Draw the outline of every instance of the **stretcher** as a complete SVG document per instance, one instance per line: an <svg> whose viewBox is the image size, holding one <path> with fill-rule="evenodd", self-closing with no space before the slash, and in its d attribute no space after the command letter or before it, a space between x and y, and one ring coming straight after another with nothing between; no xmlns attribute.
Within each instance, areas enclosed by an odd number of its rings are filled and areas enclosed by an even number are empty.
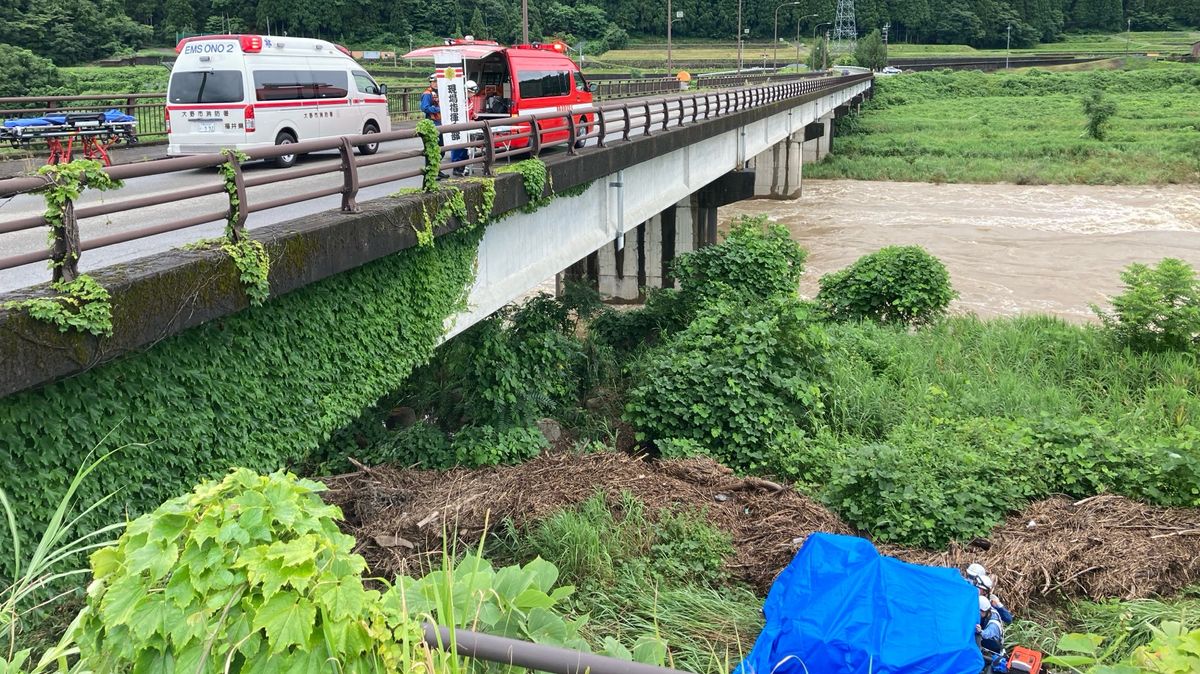
<svg viewBox="0 0 1200 674"><path fill-rule="evenodd" d="M82 151L85 158L98 160L107 166L112 165L108 151L113 145L121 143L132 145L137 143L136 118L113 109L106 112L75 112L31 118L7 119L0 128L0 142L6 142L14 148L28 149L33 142L45 142L50 152L46 164L69 163L76 149Z"/></svg>

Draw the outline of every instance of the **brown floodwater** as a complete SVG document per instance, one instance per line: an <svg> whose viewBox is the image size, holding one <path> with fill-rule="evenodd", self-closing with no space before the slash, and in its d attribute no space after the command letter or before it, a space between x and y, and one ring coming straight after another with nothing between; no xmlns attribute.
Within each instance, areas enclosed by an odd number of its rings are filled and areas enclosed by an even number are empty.
<svg viewBox="0 0 1200 674"><path fill-rule="evenodd" d="M818 276L848 265L862 255L888 245L920 245L945 263L960 297L951 308L955 312L992 316L1034 312L1052 314L1076 321L1092 318L1089 303L1106 304L1106 298L1122 290L1118 272L1132 262L1152 263L1164 257L1178 257L1200 269L1200 186L967 185L854 181L805 180L802 197L793 201L750 200L721 208L720 215L723 224L739 214L764 214L788 227L797 241L810 252L800 293L810 297L816 293Z"/></svg>

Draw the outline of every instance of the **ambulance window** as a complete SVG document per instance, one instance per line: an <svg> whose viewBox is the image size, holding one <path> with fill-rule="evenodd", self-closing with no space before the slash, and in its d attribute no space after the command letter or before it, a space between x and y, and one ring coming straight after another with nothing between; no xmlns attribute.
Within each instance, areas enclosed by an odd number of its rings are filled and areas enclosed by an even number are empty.
<svg viewBox="0 0 1200 674"><path fill-rule="evenodd" d="M307 74L296 71L271 71L263 70L253 72L257 101L266 101L293 100L313 97L304 90L309 83Z"/></svg>
<svg viewBox="0 0 1200 674"><path fill-rule="evenodd" d="M197 72L175 72L170 79L168 96L171 103L218 103L241 102L244 98L244 93L242 75L240 71L201 71Z"/></svg>
<svg viewBox="0 0 1200 674"><path fill-rule="evenodd" d="M348 79L346 71L316 71L310 73L315 98L341 98L346 97Z"/></svg>
<svg viewBox="0 0 1200 674"><path fill-rule="evenodd" d="M570 73L566 71L522 71L517 71L520 97L526 99L567 95L570 91Z"/></svg>
<svg viewBox="0 0 1200 674"><path fill-rule="evenodd" d="M253 72L257 101L270 101L324 98L341 98L347 95L347 74L343 71L299 71L263 70Z"/></svg>
<svg viewBox="0 0 1200 674"><path fill-rule="evenodd" d="M377 95L380 93L377 85L373 79L364 71L352 71L356 86L358 92Z"/></svg>

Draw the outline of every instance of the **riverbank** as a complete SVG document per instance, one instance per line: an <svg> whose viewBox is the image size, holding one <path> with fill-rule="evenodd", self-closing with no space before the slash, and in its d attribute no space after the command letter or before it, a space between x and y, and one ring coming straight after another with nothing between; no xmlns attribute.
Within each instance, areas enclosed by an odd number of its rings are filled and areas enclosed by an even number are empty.
<svg viewBox="0 0 1200 674"><path fill-rule="evenodd" d="M833 154L804 170L809 177L961 183L1074 184L1184 184L1200 182L1200 133L1200 64L1155 63L1146 68L1120 71L1064 72L1029 71L988 75L978 72L929 72L877 78L875 97L860 114L839 119ZM1104 103L1113 105L1112 115L1098 125L1100 138L1090 136L1083 100L1100 91Z"/></svg>
<svg viewBox="0 0 1200 674"><path fill-rule="evenodd" d="M905 183L849 180L805 180L802 199L791 201L753 200L721 208L723 223L742 215L765 215L787 226L799 245L809 251L806 274L801 278L801 295L814 297L820 275L845 267L860 256L888 245L920 244L945 263L960 297L951 307L952 313L977 313L981 318L1043 312L1076 322L1093 319L1088 303L1103 304L1122 289L1118 272L1133 262L1153 263L1164 257L1176 257L1200 267L1200 192L1193 186L1044 186Z"/></svg>

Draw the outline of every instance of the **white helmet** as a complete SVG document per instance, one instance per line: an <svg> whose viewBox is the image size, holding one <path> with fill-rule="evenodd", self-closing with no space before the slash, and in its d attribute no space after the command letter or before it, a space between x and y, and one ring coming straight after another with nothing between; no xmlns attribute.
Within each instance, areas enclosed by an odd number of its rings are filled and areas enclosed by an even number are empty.
<svg viewBox="0 0 1200 674"><path fill-rule="evenodd" d="M986 569L982 564L976 563L972 563L967 567L966 572L967 578L973 580L987 573Z"/></svg>
<svg viewBox="0 0 1200 674"><path fill-rule="evenodd" d="M478 87L477 83L473 80L466 80L466 88L469 92L473 92L478 91Z"/></svg>
<svg viewBox="0 0 1200 674"><path fill-rule="evenodd" d="M980 612L990 612L992 608L991 604L988 598L981 596L978 598L979 604L979 608Z"/></svg>
<svg viewBox="0 0 1200 674"><path fill-rule="evenodd" d="M988 574L982 574L976 579L976 586L990 593L993 589L994 583L993 579Z"/></svg>

